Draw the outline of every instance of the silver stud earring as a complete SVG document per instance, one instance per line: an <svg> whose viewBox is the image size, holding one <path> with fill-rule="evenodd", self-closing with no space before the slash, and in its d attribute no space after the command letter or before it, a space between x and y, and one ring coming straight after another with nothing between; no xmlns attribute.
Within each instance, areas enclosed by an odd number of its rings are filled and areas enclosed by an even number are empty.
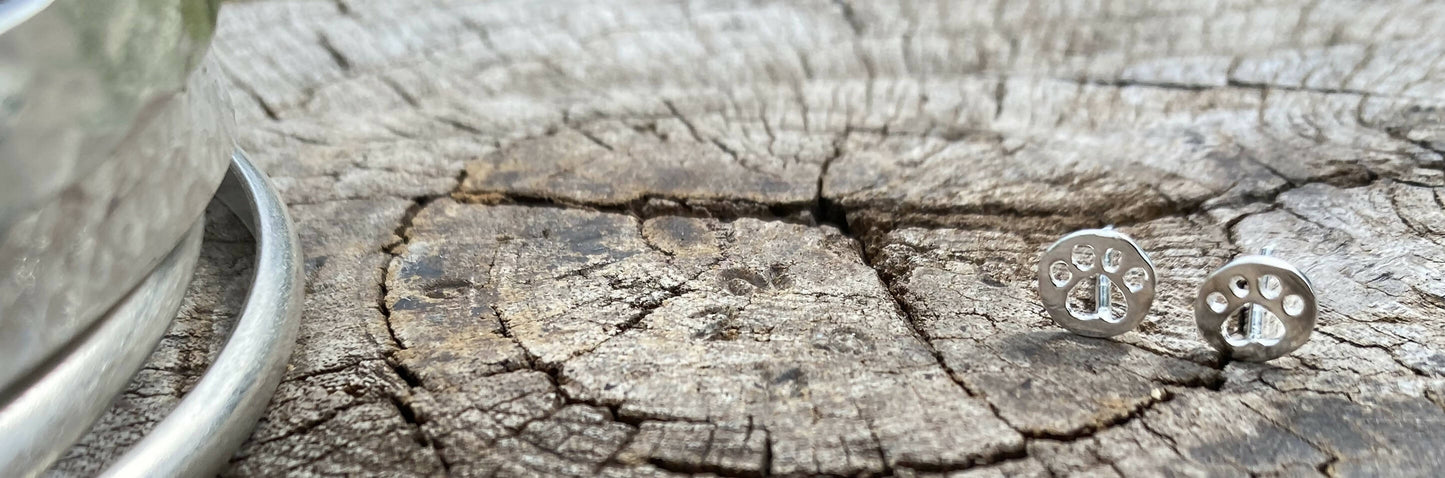
<svg viewBox="0 0 1445 478"><path fill-rule="evenodd" d="M1239 257L1209 275L1201 286L1195 304L1196 323L1200 332L1211 346L1234 359L1259 362L1270 360L1290 353L1308 341L1316 323L1317 313L1316 297L1310 281L1297 269L1285 261L1270 256L1270 248L1265 248L1261 254Z"/></svg>
<svg viewBox="0 0 1445 478"><path fill-rule="evenodd" d="M1046 310L1055 323L1077 334L1093 337L1111 337L1135 329L1147 315L1155 295L1156 280L1154 267L1147 254L1128 236L1107 227L1103 229L1081 230L1065 236L1050 246L1041 257L1038 270L1039 292ZM1080 286L1092 289L1075 292ZM1121 304L1124 310L1120 313L1116 310ZM1123 297L1122 305L1115 297ZM1086 299L1091 295L1095 298L1091 301Z"/></svg>

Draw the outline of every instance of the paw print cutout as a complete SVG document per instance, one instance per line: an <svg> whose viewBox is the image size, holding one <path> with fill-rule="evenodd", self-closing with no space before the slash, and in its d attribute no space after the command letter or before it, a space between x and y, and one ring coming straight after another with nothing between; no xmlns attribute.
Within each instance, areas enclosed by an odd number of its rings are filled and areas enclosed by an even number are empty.
<svg viewBox="0 0 1445 478"><path fill-rule="evenodd" d="M1147 315L1155 294L1156 277L1153 265L1147 255L1129 237L1110 228L1078 231L1063 237L1049 247L1041 256L1038 273L1039 292L1046 311L1055 323L1077 334L1093 337L1110 337L1133 330Z"/></svg>
<svg viewBox="0 0 1445 478"><path fill-rule="evenodd" d="M1316 322L1317 314L1316 297L1309 281L1301 272L1285 261L1265 255L1240 257L1212 273L1201 286L1195 304L1196 325L1207 342L1216 349L1235 359L1247 361L1267 361L1290 353L1307 342Z"/></svg>

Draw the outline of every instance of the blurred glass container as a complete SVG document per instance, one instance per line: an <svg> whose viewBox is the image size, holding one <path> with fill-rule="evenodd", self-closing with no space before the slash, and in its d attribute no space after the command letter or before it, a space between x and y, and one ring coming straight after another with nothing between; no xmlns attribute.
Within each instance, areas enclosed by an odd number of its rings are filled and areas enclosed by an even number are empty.
<svg viewBox="0 0 1445 478"><path fill-rule="evenodd" d="M232 117L219 86L217 67L204 60L219 9L218 0L11 0L0 2L0 360L0 404L17 394L94 329L102 317L146 279L185 238L221 182L234 147ZM169 322L175 310L154 319Z"/></svg>

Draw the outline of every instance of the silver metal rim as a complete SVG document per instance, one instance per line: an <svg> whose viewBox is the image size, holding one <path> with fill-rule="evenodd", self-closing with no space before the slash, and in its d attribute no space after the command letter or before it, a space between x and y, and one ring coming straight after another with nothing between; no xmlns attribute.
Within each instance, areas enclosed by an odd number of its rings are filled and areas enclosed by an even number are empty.
<svg viewBox="0 0 1445 478"><path fill-rule="evenodd" d="M176 315L193 273L200 250L203 220L198 220L182 240L148 276L116 305L64 358L27 386L0 410L0 430L7 431L0 439L0 476L37 476L89 429L144 364Z"/></svg>
<svg viewBox="0 0 1445 478"><path fill-rule="evenodd" d="M101 476L113 477L158 476L198 476L216 472L249 435L283 375L295 342L303 303L304 288L302 258L296 232L282 200L261 172L237 149L232 158L230 170L217 195L247 224L256 240L257 257L253 284L230 340L203 377L170 414Z"/></svg>

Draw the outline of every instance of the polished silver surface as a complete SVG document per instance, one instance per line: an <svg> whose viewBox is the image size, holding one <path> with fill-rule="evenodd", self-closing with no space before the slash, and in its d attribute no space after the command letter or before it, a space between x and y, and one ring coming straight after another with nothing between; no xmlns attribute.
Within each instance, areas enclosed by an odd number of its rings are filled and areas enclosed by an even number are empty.
<svg viewBox="0 0 1445 478"><path fill-rule="evenodd" d="M1154 267L1147 254L1129 237L1110 228L1078 231L1065 236L1050 246L1041 257L1038 268L1039 293L1047 312L1056 324L1078 334L1093 337L1109 337L1125 333L1136 328L1147 315L1155 294L1156 280ZM1125 300L1123 304L1116 303L1110 297L1117 294ZM1089 290L1074 290L1091 282ZM1116 311L1121 304L1123 312Z"/></svg>
<svg viewBox="0 0 1445 478"><path fill-rule="evenodd" d="M224 176L228 181L219 193L256 234L258 259L251 293L230 339L213 366L170 415L106 472L113 476L192 476L215 471L247 436L284 372L295 339L302 298L300 255L289 216L264 177L234 146L231 110L219 82L219 68L206 56L220 0L0 0L0 361L0 426L0 476L32 474L55 458L88 427L141 364L173 316L195 261L201 214Z"/></svg>
<svg viewBox="0 0 1445 478"><path fill-rule="evenodd" d="M157 111L156 107L184 88L191 70L198 64L208 46L214 29L219 0L8 0L0 3L0 106L0 157L5 158L6 175L0 175L0 231L21 212L51 201L71 185L87 177L99 164L111 160L109 153Z"/></svg>
<svg viewBox="0 0 1445 478"><path fill-rule="evenodd" d="M1308 341L1317 320L1316 295L1308 278L1287 262L1267 255L1251 255L1238 258L1210 274L1200 288L1195 301L1196 326L1210 345L1233 359L1248 361L1267 361L1290 353Z"/></svg>
<svg viewBox="0 0 1445 478"><path fill-rule="evenodd" d="M85 433L129 382L151 354L179 308L199 256L202 228L199 219L180 243L141 284L133 290L91 330L65 358L0 408L0 477L35 477Z"/></svg>
<svg viewBox="0 0 1445 478"><path fill-rule="evenodd" d="M169 416L107 470L104 477L201 476L216 472L250 433L284 372L297 335L304 291L302 258L295 230L283 203L263 175L238 150L232 157L231 170L217 195L250 227L256 239L255 279L232 335L215 362Z"/></svg>
<svg viewBox="0 0 1445 478"><path fill-rule="evenodd" d="M11 0L0 2L0 361L0 403L20 392L46 367L50 366L170 252L199 217L222 178L232 149L232 116L218 82L218 67L202 58L213 28L217 2L178 0Z"/></svg>

